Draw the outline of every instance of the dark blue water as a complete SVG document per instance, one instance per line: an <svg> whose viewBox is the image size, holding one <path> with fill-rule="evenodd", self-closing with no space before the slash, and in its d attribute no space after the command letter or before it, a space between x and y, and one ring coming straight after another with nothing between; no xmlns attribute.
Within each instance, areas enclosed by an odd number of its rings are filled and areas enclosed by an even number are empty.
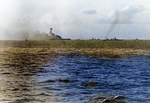
<svg viewBox="0 0 150 103"><path fill-rule="evenodd" d="M38 84L41 88L49 93L53 93L57 95L59 100L60 100L67 103L82 103L86 102L93 96L98 95L102 95L113 96L120 95L126 97L129 103L150 103L150 57L146 56L142 56L129 58L119 59L105 59L91 58L79 56L58 56L52 61L46 64L42 71L36 76L36 80ZM88 82L93 82L97 85L95 85L91 87L87 86Z"/></svg>

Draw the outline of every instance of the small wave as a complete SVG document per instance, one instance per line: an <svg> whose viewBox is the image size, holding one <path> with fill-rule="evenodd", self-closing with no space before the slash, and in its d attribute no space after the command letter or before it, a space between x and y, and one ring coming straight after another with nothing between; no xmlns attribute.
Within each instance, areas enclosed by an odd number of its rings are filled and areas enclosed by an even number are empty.
<svg viewBox="0 0 150 103"><path fill-rule="evenodd" d="M108 97L100 96L96 96L92 98L86 103L127 103L126 98L124 96L120 96Z"/></svg>

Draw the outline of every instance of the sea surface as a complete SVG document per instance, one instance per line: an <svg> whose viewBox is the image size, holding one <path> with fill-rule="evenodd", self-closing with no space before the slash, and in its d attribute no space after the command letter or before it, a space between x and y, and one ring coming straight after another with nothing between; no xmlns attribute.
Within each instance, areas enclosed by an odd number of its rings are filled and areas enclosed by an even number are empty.
<svg viewBox="0 0 150 103"><path fill-rule="evenodd" d="M46 64L43 70L43 72L39 72L38 75L35 76L35 80L39 87L48 92L56 94L59 100L65 103L86 103L91 98L98 95L101 96L107 96L109 97L118 95L123 96L127 99L128 103L150 103L150 57L146 56L141 56L128 58L118 59L107 59L91 58L79 56L58 56L52 61Z"/></svg>
<svg viewBox="0 0 150 103"><path fill-rule="evenodd" d="M125 98L128 103L150 103L150 56L142 56L126 58L116 59L112 59L104 58L106 59L98 58L92 58L80 56L57 56L51 61L47 62L44 66L33 69L29 68L16 68L9 65L0 66L0 103L85 103L89 102L95 97L110 97L121 96Z"/></svg>

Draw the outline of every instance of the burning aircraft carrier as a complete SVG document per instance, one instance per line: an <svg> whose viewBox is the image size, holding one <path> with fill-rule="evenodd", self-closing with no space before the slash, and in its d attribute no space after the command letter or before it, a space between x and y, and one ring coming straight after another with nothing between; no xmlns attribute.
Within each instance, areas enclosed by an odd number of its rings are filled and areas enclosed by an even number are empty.
<svg viewBox="0 0 150 103"><path fill-rule="evenodd" d="M27 39L25 40L71 40L69 39L65 39L60 36L53 33L53 28L50 28L50 30L49 34L42 33L39 31L38 30L27 34Z"/></svg>
<svg viewBox="0 0 150 103"><path fill-rule="evenodd" d="M57 35L56 35L51 31L54 29L50 28L49 36L49 40L61 40L62 39L61 36Z"/></svg>

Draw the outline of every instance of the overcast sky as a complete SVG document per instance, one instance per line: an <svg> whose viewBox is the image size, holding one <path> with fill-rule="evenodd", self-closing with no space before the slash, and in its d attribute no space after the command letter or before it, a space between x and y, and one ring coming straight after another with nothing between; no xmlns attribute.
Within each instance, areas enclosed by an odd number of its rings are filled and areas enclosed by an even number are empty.
<svg viewBox="0 0 150 103"><path fill-rule="evenodd" d="M43 32L47 34L49 33L49 28L53 27L53 32L58 35L62 36L63 38L80 39L89 39L93 38L100 39L110 38L129 39L150 39L150 24L149 26L150 20L150 0L0 0L0 39L21 39L25 34L29 32L38 30L42 33Z"/></svg>

